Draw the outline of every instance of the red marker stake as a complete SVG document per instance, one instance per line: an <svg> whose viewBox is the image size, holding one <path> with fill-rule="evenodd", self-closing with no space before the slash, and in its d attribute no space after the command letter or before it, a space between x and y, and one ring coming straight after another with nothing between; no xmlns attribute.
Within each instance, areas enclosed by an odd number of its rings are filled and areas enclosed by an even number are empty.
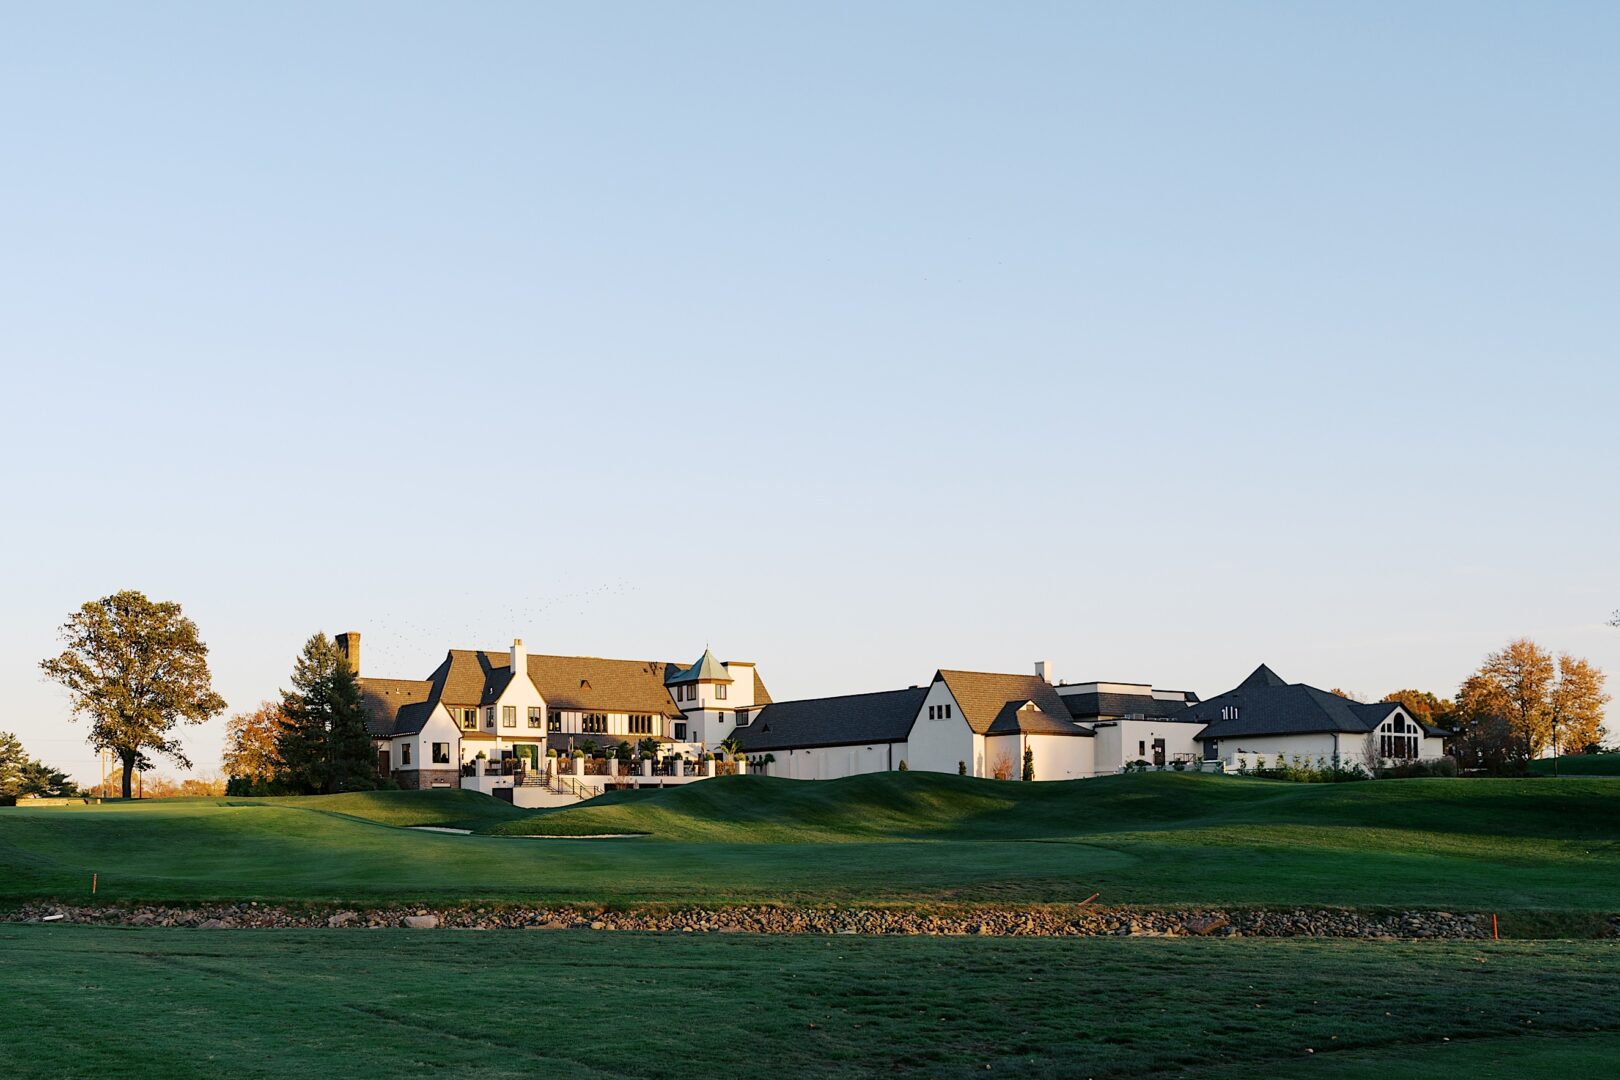
<svg viewBox="0 0 1620 1080"><path fill-rule="evenodd" d="M1499 940L1497 917L1495 913L1492 914L1492 922L1493 940Z"/></svg>

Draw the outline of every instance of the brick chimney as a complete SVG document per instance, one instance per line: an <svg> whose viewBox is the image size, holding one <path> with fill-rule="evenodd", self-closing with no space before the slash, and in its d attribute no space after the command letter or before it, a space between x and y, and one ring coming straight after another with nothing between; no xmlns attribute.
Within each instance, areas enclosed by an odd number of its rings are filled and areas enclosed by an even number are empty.
<svg viewBox="0 0 1620 1080"><path fill-rule="evenodd" d="M360 633L351 631L337 634L335 638L335 642L339 650L347 661L351 671L358 677L361 670Z"/></svg>

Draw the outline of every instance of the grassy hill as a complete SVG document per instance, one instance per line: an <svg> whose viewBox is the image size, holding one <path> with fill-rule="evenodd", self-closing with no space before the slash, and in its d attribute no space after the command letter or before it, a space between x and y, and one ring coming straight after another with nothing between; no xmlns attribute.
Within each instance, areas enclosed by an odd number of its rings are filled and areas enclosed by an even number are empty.
<svg viewBox="0 0 1620 1080"><path fill-rule="evenodd" d="M1620 752L1585 755L1564 755L1557 759L1556 772L1563 776L1620 776ZM1535 760L1530 763L1530 771L1536 775L1549 776L1554 774L1555 768L1553 758Z"/></svg>
<svg viewBox="0 0 1620 1080"><path fill-rule="evenodd" d="M1330 785L1310 785L1210 775L1162 773L1031 784L994 782L943 774L914 772L873 774L811 783L758 776L734 777L656 791L615 793L578 805L500 819L481 828L494 835L569 836L636 833L667 840L739 843L850 842L880 840L1047 840L1129 831L1248 826L1288 829L1296 826L1420 831L1457 839L1510 837L1606 841L1620 840L1620 827L1606 817L1620 807L1620 791L1598 783L1559 788L1529 780L1416 780Z"/></svg>
<svg viewBox="0 0 1620 1080"><path fill-rule="evenodd" d="M91 873L99 875L98 898L116 900L504 901L605 904L1074 902L1100 891L1102 903L1440 907L1456 909L1610 911L1620 908L1620 789L1612 780L1418 780L1318 786L1207 776L1156 774L1064 783L1018 784L918 773L892 773L831 782L798 782L759 777L722 778L662 792L612 796L568 809L532 814L466 791L387 793L294 799L204 799L0 810L0 899L87 899ZM642 832L632 840L522 839L510 833L560 836ZM460 836L397 828L409 824L480 829L485 835Z"/></svg>

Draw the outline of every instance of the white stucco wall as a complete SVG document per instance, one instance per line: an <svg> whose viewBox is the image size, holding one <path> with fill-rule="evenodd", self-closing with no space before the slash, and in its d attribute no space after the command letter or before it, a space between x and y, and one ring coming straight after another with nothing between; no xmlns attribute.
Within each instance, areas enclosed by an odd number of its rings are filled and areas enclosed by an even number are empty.
<svg viewBox="0 0 1620 1080"><path fill-rule="evenodd" d="M457 767L459 762L458 747L460 740L460 730L447 709L441 706L436 708L420 732L416 734L396 737L390 740L391 750L390 764L392 769L449 769ZM434 765L431 758L431 746L433 742L448 743L450 760L447 764ZM410 745L410 760L408 764L402 762L402 746Z"/></svg>
<svg viewBox="0 0 1620 1080"><path fill-rule="evenodd" d="M771 751L775 759L766 769L768 775L797 779L835 779L848 776L896 769L906 756L907 744L873 743L869 744Z"/></svg>
<svg viewBox="0 0 1620 1080"><path fill-rule="evenodd" d="M1033 750L1036 781L1080 779L1092 777L1096 773L1095 738L1057 735L1032 735L1023 736L1026 747ZM1022 777L1022 754L1014 777Z"/></svg>
<svg viewBox="0 0 1620 1080"><path fill-rule="evenodd" d="M968 775L985 776L983 738L973 733L945 683L941 680L933 683L920 707L907 740L908 768L916 770L957 773L959 762L966 762ZM929 719L930 707L951 706L951 716L945 719Z"/></svg>
<svg viewBox="0 0 1620 1080"><path fill-rule="evenodd" d="M1096 768L1099 773L1111 773L1140 758L1152 762L1154 739L1165 739L1165 766L1179 758L1190 761L1202 757L1202 748L1194 739L1203 726L1195 723L1177 723L1164 720L1122 720L1101 722L1097 725Z"/></svg>

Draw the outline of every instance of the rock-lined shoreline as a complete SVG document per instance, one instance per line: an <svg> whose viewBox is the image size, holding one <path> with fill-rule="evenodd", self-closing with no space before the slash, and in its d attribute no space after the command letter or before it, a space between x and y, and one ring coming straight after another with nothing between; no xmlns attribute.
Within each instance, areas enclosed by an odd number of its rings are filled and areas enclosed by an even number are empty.
<svg viewBox="0 0 1620 1080"><path fill-rule="evenodd" d="M1072 907L979 909L941 913L878 908L739 907L715 909L619 910L504 906L398 906L370 909L241 903L191 906L146 905L126 906L25 905L4 916L14 922L220 929L391 928L501 930L587 930L695 933L1019 936L1064 937L1137 936L1298 937L1382 939L1480 939L1492 937L1491 915L1425 910L1376 913L1337 910L1202 909L1151 911ZM1620 917L1609 920L1612 936L1620 936Z"/></svg>

